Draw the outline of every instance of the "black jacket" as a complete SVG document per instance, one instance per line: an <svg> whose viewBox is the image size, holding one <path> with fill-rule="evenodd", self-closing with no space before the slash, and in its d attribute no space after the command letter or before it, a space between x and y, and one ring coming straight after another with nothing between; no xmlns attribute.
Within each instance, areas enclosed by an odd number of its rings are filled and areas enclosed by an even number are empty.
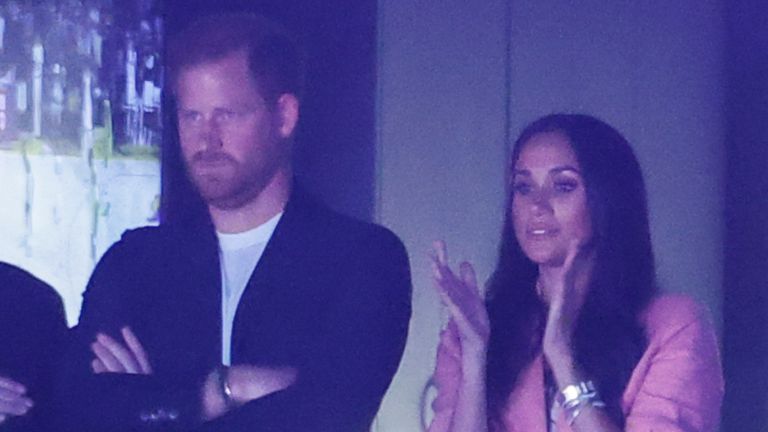
<svg viewBox="0 0 768 432"><path fill-rule="evenodd" d="M130 231L105 254L90 280L62 384L61 429L79 430L199 429L229 431L367 431L399 363L407 337L411 288L408 259L401 242L388 230L333 213L301 192L295 191L241 298L233 326L232 364L295 366L300 375L294 386L250 403L212 422L200 425L200 387L207 374L221 361L221 282L217 242L211 227L197 229L163 226ZM119 328L130 324L147 351L155 373L151 376L94 375L88 370L92 356L88 346L99 330L119 338Z"/></svg>
<svg viewBox="0 0 768 432"><path fill-rule="evenodd" d="M64 311L60 297L50 286L25 271L5 263L0 263L0 376L8 377L25 385L35 405L25 416L8 418L0 427L0 431L47 431L50 427L43 422L49 418L51 389L56 362L60 361L63 352L67 329Z"/></svg>

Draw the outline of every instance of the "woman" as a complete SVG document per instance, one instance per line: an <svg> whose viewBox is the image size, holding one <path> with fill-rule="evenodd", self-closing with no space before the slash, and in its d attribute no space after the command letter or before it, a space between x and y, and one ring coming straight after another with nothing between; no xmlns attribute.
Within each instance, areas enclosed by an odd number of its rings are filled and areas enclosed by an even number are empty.
<svg viewBox="0 0 768 432"><path fill-rule="evenodd" d="M433 269L438 290L452 317L441 338L434 378L438 389L430 432L509 431L533 432L680 431L716 431L723 392L723 382L715 335L707 316L693 301L683 296L658 296L648 222L645 190L640 167L627 141L611 126L586 115L553 114L535 121L522 132L511 155L508 202L498 264L490 280L485 304L479 295L472 266L463 262L456 276L448 266L444 243L437 243Z"/></svg>

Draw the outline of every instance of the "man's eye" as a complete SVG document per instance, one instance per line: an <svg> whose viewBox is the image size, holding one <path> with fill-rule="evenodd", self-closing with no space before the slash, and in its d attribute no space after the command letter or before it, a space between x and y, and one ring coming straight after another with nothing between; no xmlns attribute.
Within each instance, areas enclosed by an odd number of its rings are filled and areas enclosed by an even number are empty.
<svg viewBox="0 0 768 432"><path fill-rule="evenodd" d="M196 121L200 119L201 118L200 114L196 112L184 111L182 112L181 112L179 116L182 120L190 122L191 121Z"/></svg>
<svg viewBox="0 0 768 432"><path fill-rule="evenodd" d="M233 111L222 111L217 114L217 119L223 121L228 121L233 119L237 117L237 113Z"/></svg>

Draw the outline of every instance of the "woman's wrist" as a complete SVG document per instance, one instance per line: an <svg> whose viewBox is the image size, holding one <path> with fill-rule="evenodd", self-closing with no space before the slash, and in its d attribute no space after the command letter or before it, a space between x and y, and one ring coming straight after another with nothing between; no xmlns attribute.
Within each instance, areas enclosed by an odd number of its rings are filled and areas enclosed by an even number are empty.
<svg viewBox="0 0 768 432"><path fill-rule="evenodd" d="M562 347L557 349L552 349L545 353L545 356L550 369L559 387L563 387L574 383L580 381L580 375L577 370L574 358L570 349Z"/></svg>
<svg viewBox="0 0 768 432"><path fill-rule="evenodd" d="M466 363L482 365L484 367L486 363L487 359L487 344L474 344L462 343L461 350L461 355L462 363Z"/></svg>
<svg viewBox="0 0 768 432"><path fill-rule="evenodd" d="M486 375L486 370L487 356L485 351L480 352L466 353L462 352L462 359L461 364L463 381L477 383L484 382Z"/></svg>

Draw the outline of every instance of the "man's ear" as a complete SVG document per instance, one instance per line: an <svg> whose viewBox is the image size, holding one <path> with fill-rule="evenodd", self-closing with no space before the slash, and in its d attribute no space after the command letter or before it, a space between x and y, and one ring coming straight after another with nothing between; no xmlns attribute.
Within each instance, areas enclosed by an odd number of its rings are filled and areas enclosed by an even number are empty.
<svg viewBox="0 0 768 432"><path fill-rule="evenodd" d="M299 116L299 109L300 103L298 99L295 95L286 92L279 97L276 103L276 109L278 116L278 130L281 137L286 138L290 137L293 133L297 124Z"/></svg>

